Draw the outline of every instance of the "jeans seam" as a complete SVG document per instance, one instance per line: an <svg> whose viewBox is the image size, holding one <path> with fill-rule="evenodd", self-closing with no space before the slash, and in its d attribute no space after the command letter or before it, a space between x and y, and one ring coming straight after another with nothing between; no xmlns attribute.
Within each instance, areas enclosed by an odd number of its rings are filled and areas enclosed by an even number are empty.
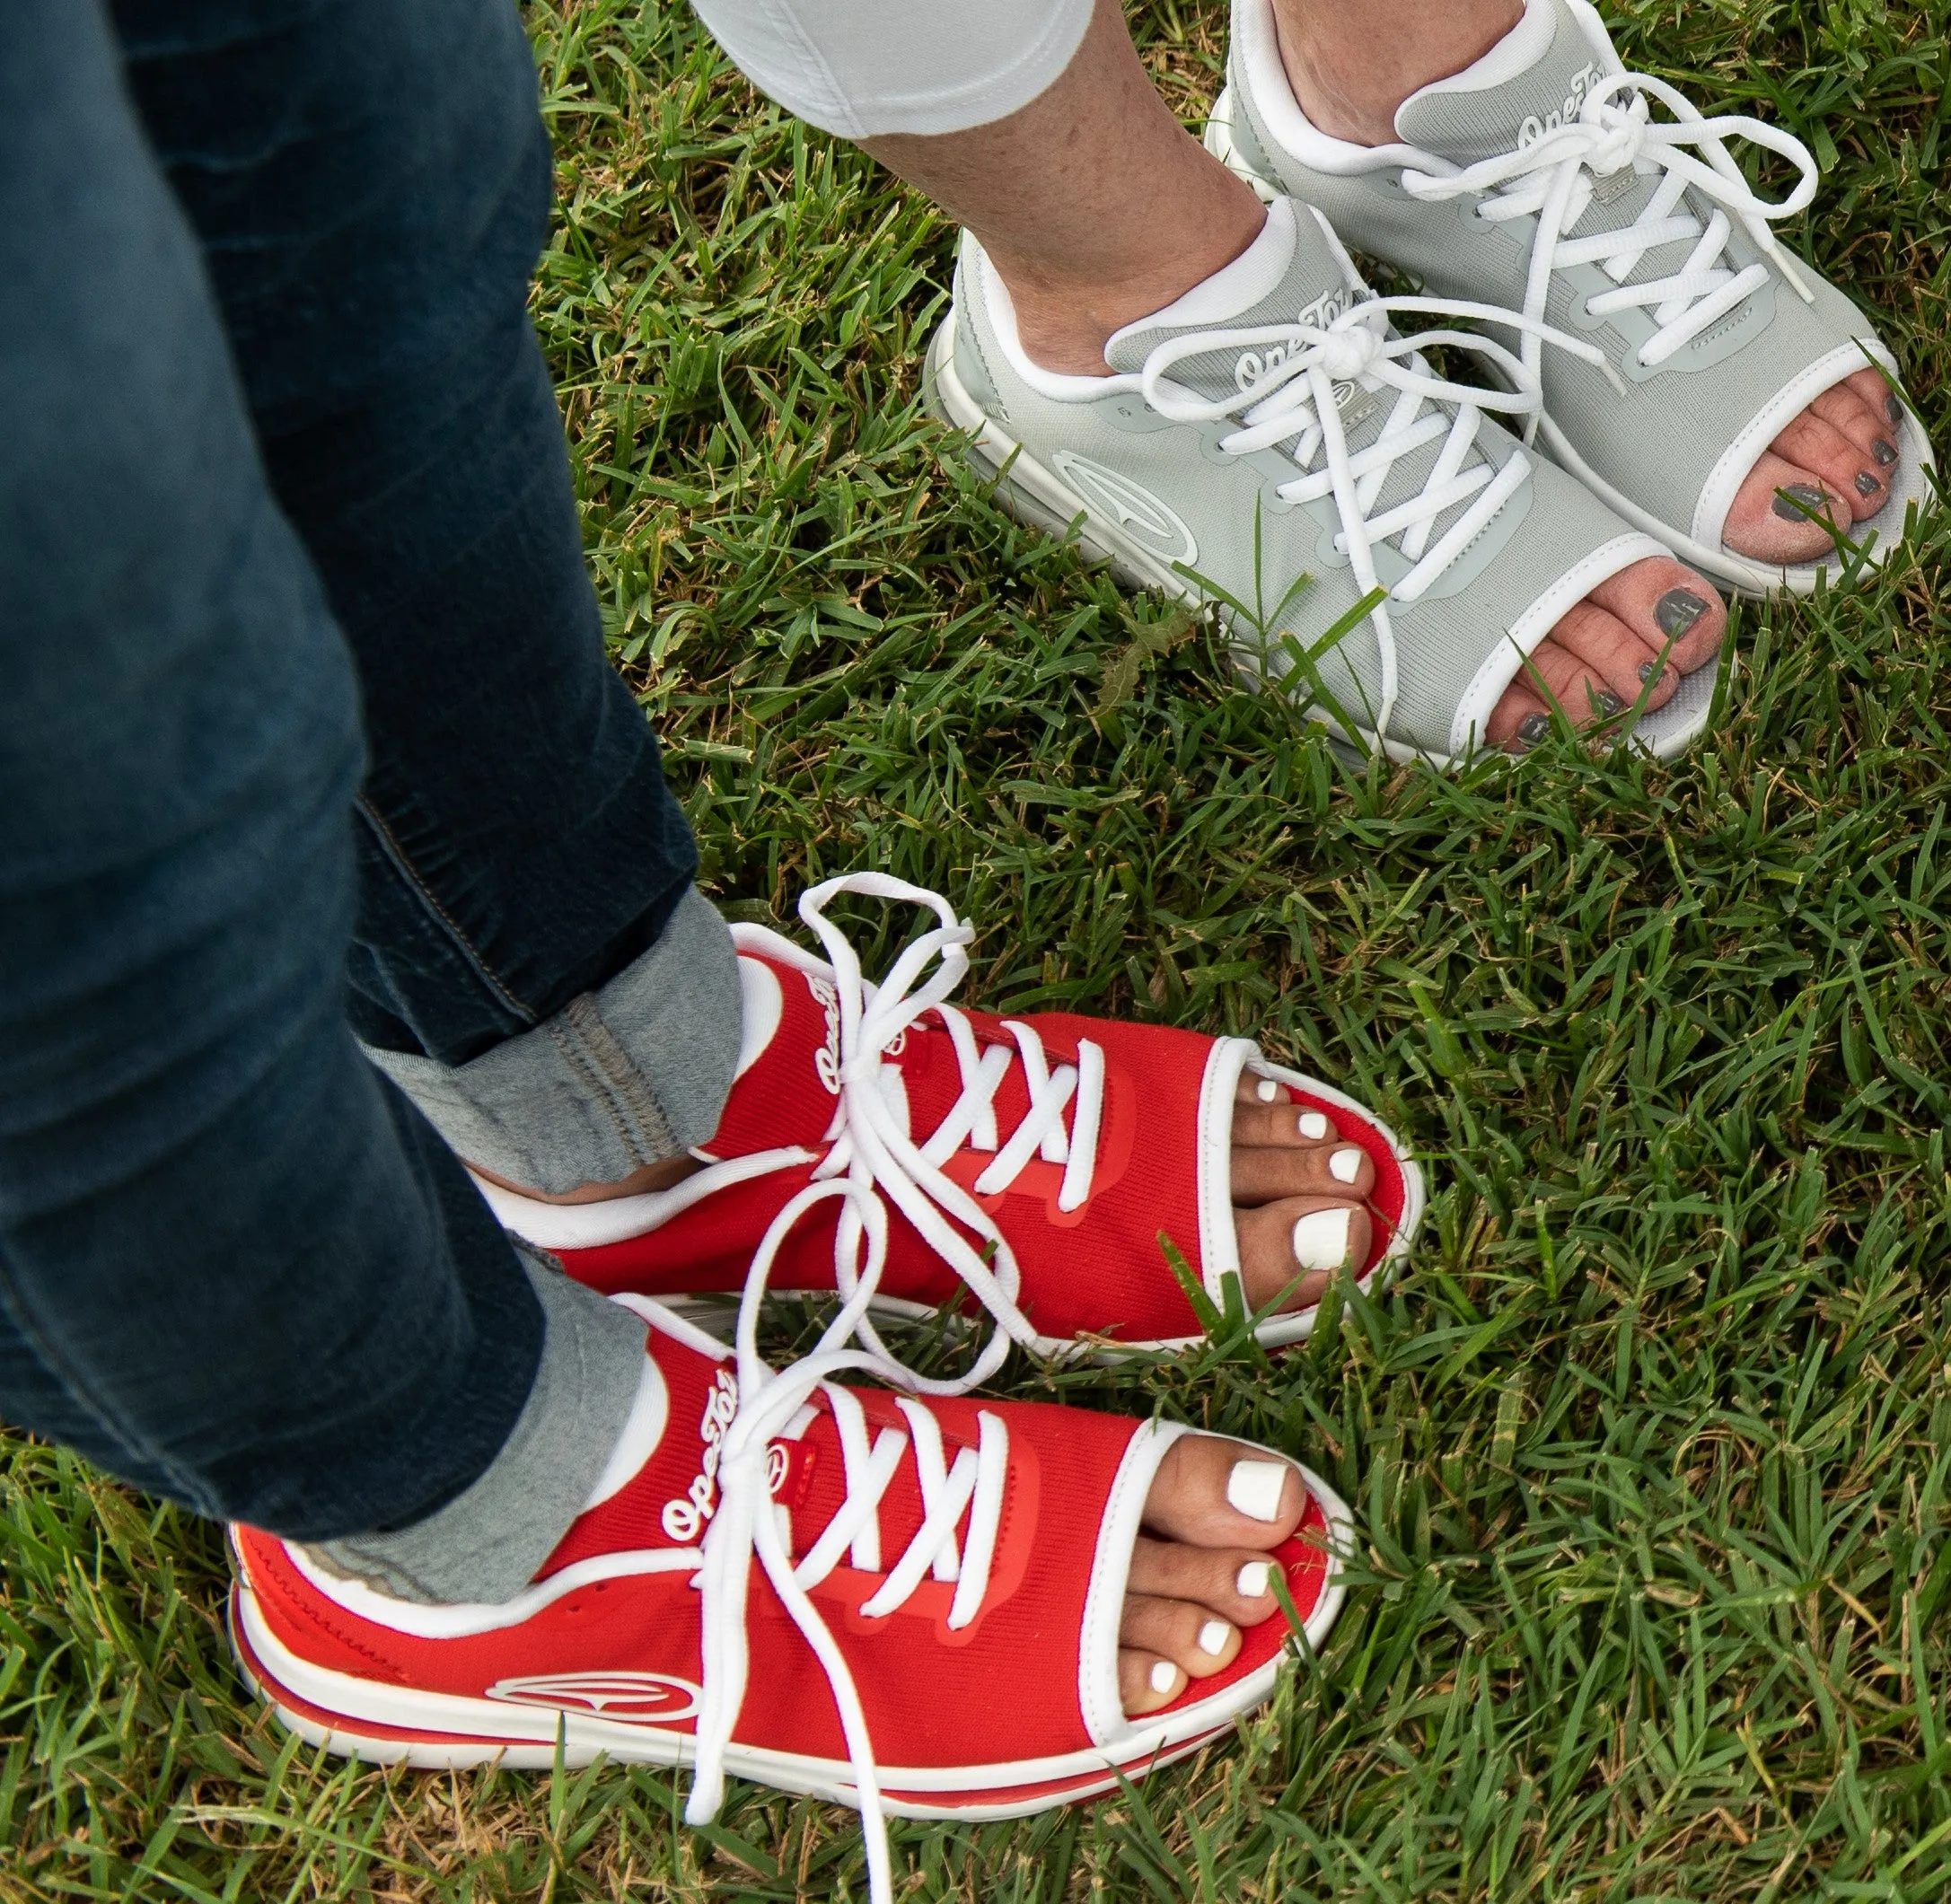
<svg viewBox="0 0 1951 1904"><path fill-rule="evenodd" d="M603 1022L594 1001L586 995L575 1000L546 1027L567 1062L600 1098L613 1127L623 1139L628 1154L638 1164L660 1161L676 1154L679 1148L668 1119L637 1066Z"/></svg>
<svg viewBox="0 0 1951 1904"><path fill-rule="evenodd" d="M388 858L438 919L475 972L505 1006L532 1027L539 1022L540 1014L512 993L493 970L461 926L419 875L382 816L363 789L356 797L360 812L379 834Z"/></svg>

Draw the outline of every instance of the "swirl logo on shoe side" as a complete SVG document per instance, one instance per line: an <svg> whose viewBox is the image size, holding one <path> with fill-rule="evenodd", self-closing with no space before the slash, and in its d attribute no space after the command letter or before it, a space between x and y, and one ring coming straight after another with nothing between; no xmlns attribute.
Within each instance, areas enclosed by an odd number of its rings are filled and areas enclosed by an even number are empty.
<svg viewBox="0 0 1951 1904"><path fill-rule="evenodd" d="M1193 563L1198 554L1197 541L1182 519L1164 502L1126 477L1069 452L1059 451L1051 458L1058 475L1085 499L1092 512L1110 520L1121 531L1168 562Z"/></svg>
<svg viewBox="0 0 1951 1904"><path fill-rule="evenodd" d="M620 1670L526 1676L505 1679L487 1689L486 1697L498 1701L584 1715L621 1724L668 1725L694 1715L703 1697L700 1686L681 1677L654 1672Z"/></svg>

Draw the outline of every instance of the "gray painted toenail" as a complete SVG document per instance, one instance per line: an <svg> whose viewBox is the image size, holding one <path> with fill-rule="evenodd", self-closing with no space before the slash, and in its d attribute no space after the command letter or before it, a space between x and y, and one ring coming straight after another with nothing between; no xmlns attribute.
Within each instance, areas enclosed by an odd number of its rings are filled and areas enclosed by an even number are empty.
<svg viewBox="0 0 1951 1904"><path fill-rule="evenodd" d="M1524 717L1517 730L1517 737L1527 744L1534 744L1544 739L1550 732L1550 718L1543 712L1534 712Z"/></svg>
<svg viewBox="0 0 1951 1904"><path fill-rule="evenodd" d="M1655 619L1663 632L1674 638L1683 636L1708 610L1709 604L1697 594L1684 588L1676 588L1665 593L1655 606Z"/></svg>
<svg viewBox="0 0 1951 1904"><path fill-rule="evenodd" d="M1806 512L1822 512L1827 505L1827 498L1822 490L1807 485L1792 485L1779 492L1773 504L1773 512L1783 520L1800 522L1808 519Z"/></svg>
<svg viewBox="0 0 1951 1904"><path fill-rule="evenodd" d="M1879 466L1886 468L1895 464L1899 460L1900 453L1895 445L1882 438L1874 441L1872 448L1873 454Z"/></svg>
<svg viewBox="0 0 1951 1904"><path fill-rule="evenodd" d="M1617 694L1610 690L1604 690L1595 697L1595 705L1602 715L1609 717L1622 712L1625 703Z"/></svg>
<svg viewBox="0 0 1951 1904"><path fill-rule="evenodd" d="M1652 681L1661 671L1658 662L1649 660L1640 664L1638 670L1638 677L1643 684Z"/></svg>
<svg viewBox="0 0 1951 1904"><path fill-rule="evenodd" d="M1904 417L1904 408L1899 399L1893 395L1886 398L1886 413L1892 424L1901 426Z"/></svg>
<svg viewBox="0 0 1951 1904"><path fill-rule="evenodd" d="M1859 472L1854 480L1858 493L1867 498L1878 493L1883 487L1880 479L1869 472Z"/></svg>

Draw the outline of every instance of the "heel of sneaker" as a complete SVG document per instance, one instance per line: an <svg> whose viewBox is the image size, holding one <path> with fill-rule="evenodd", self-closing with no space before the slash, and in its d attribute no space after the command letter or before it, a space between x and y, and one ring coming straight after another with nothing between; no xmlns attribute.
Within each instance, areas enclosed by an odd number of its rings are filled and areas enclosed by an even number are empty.
<svg viewBox="0 0 1951 1904"><path fill-rule="evenodd" d="M1278 189L1252 168L1239 150L1233 135L1234 91L1230 84L1222 89L1208 122L1202 142L1208 153L1248 184L1261 202L1270 204L1279 195Z"/></svg>

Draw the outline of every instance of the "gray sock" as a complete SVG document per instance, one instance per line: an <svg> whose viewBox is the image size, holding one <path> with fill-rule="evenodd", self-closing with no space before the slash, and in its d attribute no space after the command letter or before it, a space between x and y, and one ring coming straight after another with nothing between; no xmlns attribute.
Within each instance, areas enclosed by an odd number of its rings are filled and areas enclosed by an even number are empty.
<svg viewBox="0 0 1951 1904"><path fill-rule="evenodd" d="M328 1571L410 1601L498 1603L519 1594L567 1531L598 1480L635 1402L643 1372L646 1328L638 1316L568 1278L549 1258L515 1242L545 1313L545 1342L533 1388L509 1437L486 1472L445 1506L405 1530L347 1536L306 1549Z"/></svg>

